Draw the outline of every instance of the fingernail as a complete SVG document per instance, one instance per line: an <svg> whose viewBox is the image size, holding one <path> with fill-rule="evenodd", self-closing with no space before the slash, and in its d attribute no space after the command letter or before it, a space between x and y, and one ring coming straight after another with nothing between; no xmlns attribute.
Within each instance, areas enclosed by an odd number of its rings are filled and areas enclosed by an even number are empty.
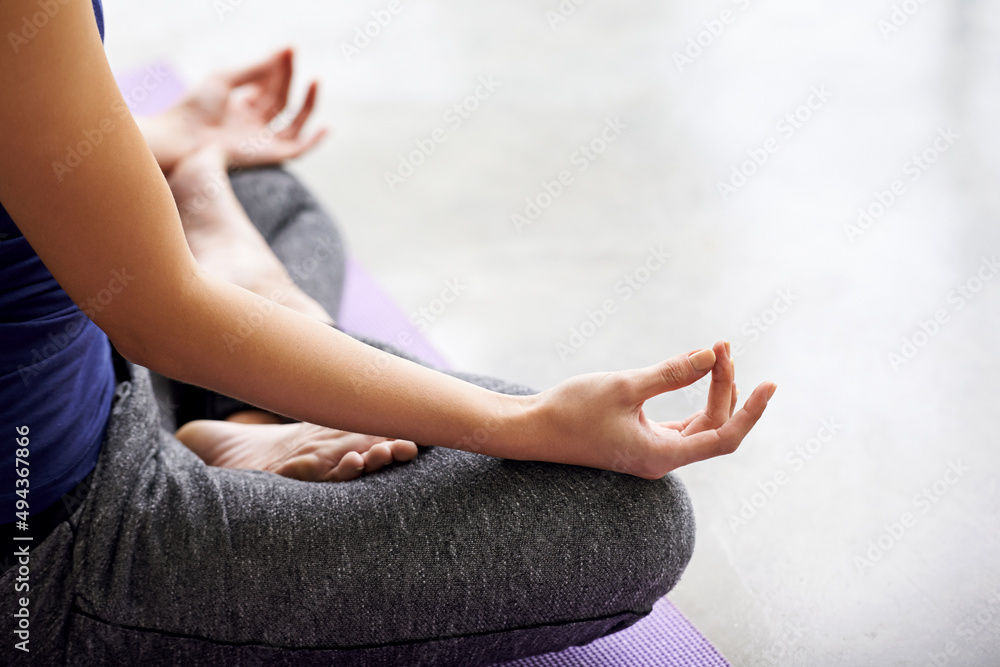
<svg viewBox="0 0 1000 667"><path fill-rule="evenodd" d="M689 360L694 368L699 371L711 368L715 362L715 355L713 351L709 349L703 349L689 355Z"/></svg>
<svg viewBox="0 0 1000 667"><path fill-rule="evenodd" d="M774 394L776 392L777 386L776 384L773 384L767 395L767 400L770 400L771 398Z"/></svg>
<svg viewBox="0 0 1000 667"><path fill-rule="evenodd" d="M725 347L727 355L727 356L731 356L731 345L730 341L725 341Z"/></svg>

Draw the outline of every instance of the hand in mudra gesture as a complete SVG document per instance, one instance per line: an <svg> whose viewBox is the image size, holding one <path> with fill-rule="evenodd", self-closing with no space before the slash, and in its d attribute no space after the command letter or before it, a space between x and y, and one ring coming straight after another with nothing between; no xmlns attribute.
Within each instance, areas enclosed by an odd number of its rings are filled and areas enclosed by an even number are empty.
<svg viewBox="0 0 1000 667"><path fill-rule="evenodd" d="M643 369L582 375L570 379L537 396L537 406L550 441L558 459L567 462L626 473L649 479L657 479L683 465L734 452L760 417L777 386L766 381L757 387L739 411L735 411L737 395L733 364L727 342L718 342L713 348L675 357ZM705 408L680 422L653 422L642 411L645 401L665 392L678 390L699 380L710 372L712 377Z"/></svg>
<svg viewBox="0 0 1000 667"><path fill-rule="evenodd" d="M285 126L276 132L269 125L281 114L292 114L286 111L293 66L293 51L285 49L258 63L243 69L211 75L188 93L180 103L165 113L167 121L173 129L172 136L187 144L180 152L186 154L197 150L206 144L215 143L223 146L230 167L249 167L280 163L298 156L315 147L326 136L326 128L307 135L302 131L314 108L318 87L316 80L311 83L302 106L291 120L280 124Z"/></svg>

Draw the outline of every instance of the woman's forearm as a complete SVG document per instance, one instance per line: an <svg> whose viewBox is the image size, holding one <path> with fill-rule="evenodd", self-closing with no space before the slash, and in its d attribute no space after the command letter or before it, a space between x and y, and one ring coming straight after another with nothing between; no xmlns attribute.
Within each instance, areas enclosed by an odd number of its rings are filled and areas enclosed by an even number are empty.
<svg viewBox="0 0 1000 667"><path fill-rule="evenodd" d="M160 304L162 321L146 320L136 361L170 377L209 388L294 419L355 432L412 440L420 444L446 446L508 458L540 458L525 436L530 429L532 398L498 394L370 347L326 325L201 272L171 304ZM165 314L183 311L183 320Z"/></svg>

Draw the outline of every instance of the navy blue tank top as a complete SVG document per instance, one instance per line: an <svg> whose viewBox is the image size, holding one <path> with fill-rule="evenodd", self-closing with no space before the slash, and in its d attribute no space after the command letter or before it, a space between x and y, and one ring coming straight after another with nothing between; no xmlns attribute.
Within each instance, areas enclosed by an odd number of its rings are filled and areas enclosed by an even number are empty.
<svg viewBox="0 0 1000 667"><path fill-rule="evenodd" d="M95 467L108 420L115 384L109 341L104 334L64 292L0 204L0 523L10 523L22 517L17 501L26 500L29 514L36 514L60 499ZM102 0L91 0L102 41L104 37ZM93 295L98 302L103 295Z"/></svg>

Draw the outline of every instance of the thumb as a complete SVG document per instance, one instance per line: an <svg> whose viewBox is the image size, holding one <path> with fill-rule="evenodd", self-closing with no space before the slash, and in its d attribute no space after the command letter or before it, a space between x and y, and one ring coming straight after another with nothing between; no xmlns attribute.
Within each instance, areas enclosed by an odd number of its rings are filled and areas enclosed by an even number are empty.
<svg viewBox="0 0 1000 667"><path fill-rule="evenodd" d="M688 354L678 355L659 363L637 371L638 375L637 389L641 400L647 400L662 393L682 388L692 384L706 375L715 364L716 358L714 351L710 349L701 349Z"/></svg>

